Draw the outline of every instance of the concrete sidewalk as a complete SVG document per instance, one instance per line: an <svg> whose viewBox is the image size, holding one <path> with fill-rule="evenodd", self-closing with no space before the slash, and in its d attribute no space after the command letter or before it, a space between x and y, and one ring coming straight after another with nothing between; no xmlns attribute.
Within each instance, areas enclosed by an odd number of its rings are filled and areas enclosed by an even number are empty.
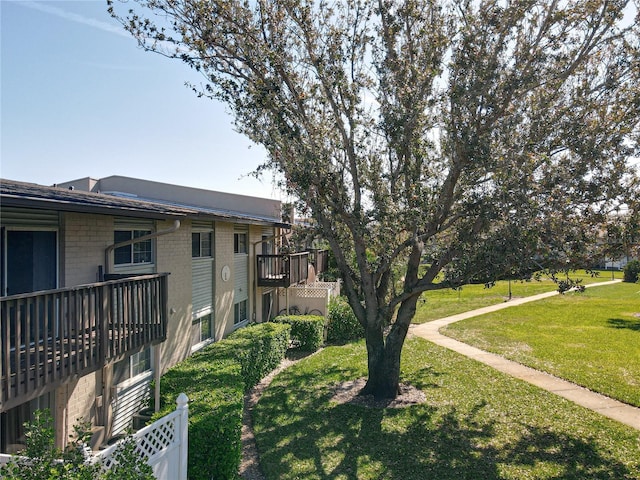
<svg viewBox="0 0 640 480"><path fill-rule="evenodd" d="M439 345L481 362L509 375L528 382L596 412L634 428L640 431L640 409L623 403L543 372L539 371L502 357L476 348L440 334L439 329L444 326L465 319L557 295L557 291L521 298L448 317L412 327L410 332ZM620 282L616 280L589 285L587 287L607 285Z"/></svg>

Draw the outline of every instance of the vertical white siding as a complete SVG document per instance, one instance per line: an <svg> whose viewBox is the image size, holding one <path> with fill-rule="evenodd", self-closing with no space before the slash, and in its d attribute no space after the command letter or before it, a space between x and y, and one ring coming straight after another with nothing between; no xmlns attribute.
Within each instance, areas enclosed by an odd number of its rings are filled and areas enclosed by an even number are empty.
<svg viewBox="0 0 640 480"><path fill-rule="evenodd" d="M248 298L248 254L235 254L234 259L234 303L237 303Z"/></svg>
<svg viewBox="0 0 640 480"><path fill-rule="evenodd" d="M194 319L212 312L213 308L213 259L209 257L203 258L194 258L192 262L192 310Z"/></svg>
<svg viewBox="0 0 640 480"><path fill-rule="evenodd" d="M153 378L152 372L136 377L136 378L126 382L122 385L118 385L115 389L116 394L112 401L113 412L112 435L116 435L124 432L132 426L132 420L134 415L142 409L146 407L150 398L150 383Z"/></svg>

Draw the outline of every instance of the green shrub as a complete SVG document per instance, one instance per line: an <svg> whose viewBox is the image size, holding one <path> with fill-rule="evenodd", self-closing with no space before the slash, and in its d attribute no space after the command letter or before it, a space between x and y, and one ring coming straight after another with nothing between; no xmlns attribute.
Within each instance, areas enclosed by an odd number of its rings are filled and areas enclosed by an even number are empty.
<svg viewBox="0 0 640 480"><path fill-rule="evenodd" d="M91 435L89 422L82 422L74 426L75 436L65 450L55 448L53 421L49 410L35 410L33 421L25 423L25 431L26 449L18 456L12 457L7 464L0 466L0 478L7 480L128 480L150 480L155 479L152 468L136 450L136 441L132 436L128 436L114 449L112 458L113 462L107 469L104 461L87 462L83 453L84 448Z"/></svg>
<svg viewBox="0 0 640 480"><path fill-rule="evenodd" d="M185 392L189 398L189 444L188 475L191 480L215 479L226 480L236 478L241 458L241 434L244 393L278 365L284 357L289 340L290 326L264 323L239 330L226 339L208 346L167 371L161 378L161 400L162 410L154 415L155 419L167 414L175 408L175 400L180 392Z"/></svg>
<svg viewBox="0 0 640 480"><path fill-rule="evenodd" d="M640 260L632 260L626 264L623 271L624 275L623 282L636 283L640 275Z"/></svg>
<svg viewBox="0 0 640 480"><path fill-rule="evenodd" d="M153 416L153 420L169 413L174 409L175 401L180 392L185 392L189 398L189 426L188 473L190 479L227 479L234 478L241 456L240 436L242 417L244 384L241 374L241 366L232 358L224 358L215 351L215 343L206 348L207 352L199 352L167 371L161 378L161 405L167 406Z"/></svg>
<svg viewBox="0 0 640 480"><path fill-rule="evenodd" d="M299 344L300 350L313 352L317 350L322 346L323 342L325 319L323 316L315 315L283 315L275 318L273 322L287 324L291 326L291 338Z"/></svg>
<svg viewBox="0 0 640 480"><path fill-rule="evenodd" d="M291 334L291 326L269 323L264 323L237 330L224 341L224 348L230 349L229 354L234 356L240 362L242 375L245 383L245 391L247 391L278 366L285 357Z"/></svg>
<svg viewBox="0 0 640 480"><path fill-rule="evenodd" d="M351 307L344 297L336 297L331 300L329 304L328 315L327 343L342 343L358 339L363 338L364 334L364 329L357 319Z"/></svg>

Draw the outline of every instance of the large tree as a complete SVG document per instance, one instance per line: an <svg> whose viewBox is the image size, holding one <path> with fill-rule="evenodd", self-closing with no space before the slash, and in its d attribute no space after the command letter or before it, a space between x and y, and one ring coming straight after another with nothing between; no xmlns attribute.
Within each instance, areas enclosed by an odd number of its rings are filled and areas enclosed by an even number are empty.
<svg viewBox="0 0 640 480"><path fill-rule="evenodd" d="M525 274L535 268L574 264L594 245L598 229L615 209L625 208L638 185L630 158L637 154L640 111L640 82L638 5L622 0L451 0L350 0L136 0L132 8L109 1L111 12L145 48L183 61L203 74L203 84L195 87L201 95L222 101L232 111L237 129L268 150L268 160L256 170L272 169L307 210L334 253L351 307L364 327L368 354L368 380L363 392L393 398L398 392L401 350L419 298L425 291L474 279L488 282L503 275Z"/></svg>

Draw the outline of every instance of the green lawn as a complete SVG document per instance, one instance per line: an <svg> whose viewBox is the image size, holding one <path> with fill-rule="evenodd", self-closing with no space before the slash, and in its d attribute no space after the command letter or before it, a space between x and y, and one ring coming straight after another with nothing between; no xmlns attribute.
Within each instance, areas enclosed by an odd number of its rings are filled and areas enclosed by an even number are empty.
<svg viewBox="0 0 640 480"><path fill-rule="evenodd" d="M366 351L362 342L339 347L329 347L281 372L264 393L254 411L254 427L263 470L268 480L305 479L491 480L498 479L628 480L640 478L640 432L608 419L519 380L514 379L472 360L418 338L409 338L403 353L402 378L427 393L428 403L401 409L371 409L349 405L338 405L330 400L334 385L364 376L366 371Z"/></svg>
<svg viewBox="0 0 640 480"><path fill-rule="evenodd" d="M521 363L555 375L630 404L640 406L640 284L621 283L609 286L591 288L580 294L571 293L507 309L455 323L441 329L442 333L483 349L494 352Z"/></svg>
<svg viewBox="0 0 640 480"><path fill-rule="evenodd" d="M466 285L460 290L445 289L432 291L424 293L416 314L413 323L421 323L504 302L509 298L509 281L498 281L494 287L488 288L481 284ZM557 285L546 277L539 281L534 280L528 281L514 281L510 282L512 298L524 297L557 290ZM581 279L583 284L587 284L612 280L611 271L601 271L598 277L593 277L583 271L571 272L571 278ZM622 272L614 272L615 279L622 279Z"/></svg>

